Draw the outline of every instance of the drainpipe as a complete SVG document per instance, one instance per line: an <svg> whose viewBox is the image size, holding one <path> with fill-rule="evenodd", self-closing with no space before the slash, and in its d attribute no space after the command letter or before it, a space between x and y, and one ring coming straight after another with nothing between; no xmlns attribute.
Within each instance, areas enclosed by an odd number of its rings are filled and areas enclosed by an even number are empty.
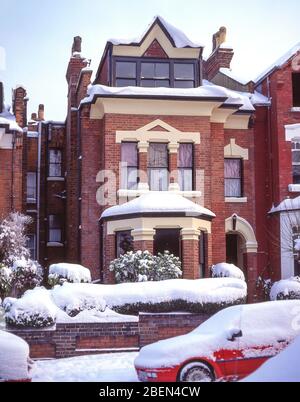
<svg viewBox="0 0 300 402"><path fill-rule="evenodd" d="M38 156L37 177L37 210L36 231L36 240L37 248L36 246L37 251L36 258L37 256L37 261L39 261L40 253L40 188L41 168L41 148L42 140L41 142L42 130L42 122L38 122Z"/></svg>
<svg viewBox="0 0 300 402"><path fill-rule="evenodd" d="M267 77L267 95L270 101L271 101L271 105L269 106L268 107L268 129L267 127L268 133L268 139L270 147L270 156L271 154L270 161L271 179L270 181L271 189L272 203L274 203L274 189L273 174L274 176L273 167L273 157L274 157L273 153L273 149L272 128L272 121L271 123L272 115L272 101L270 87L270 79L271 78Z"/></svg>
<svg viewBox="0 0 300 402"><path fill-rule="evenodd" d="M16 136L16 132L14 131L13 130L12 137L12 147L11 164L12 166L11 171L11 211L14 211L14 166L15 158L14 153L15 155Z"/></svg>

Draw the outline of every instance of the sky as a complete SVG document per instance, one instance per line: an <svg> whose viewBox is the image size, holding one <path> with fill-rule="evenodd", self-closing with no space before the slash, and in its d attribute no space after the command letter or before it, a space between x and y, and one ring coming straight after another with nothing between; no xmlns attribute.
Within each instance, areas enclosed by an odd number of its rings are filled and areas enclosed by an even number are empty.
<svg viewBox="0 0 300 402"><path fill-rule="evenodd" d="M249 1L231 0L118 0L0 0L0 80L4 81L6 102L11 103L11 89L22 84L27 90L29 98L29 113L37 111L39 103L45 103L45 118L51 120L65 120L67 92L65 76L74 36L80 35L83 39L82 51L85 57L92 60L91 67L97 69L107 38L131 38L141 35L156 15L160 15L172 24L184 31L191 40L205 44L205 53L207 57L211 51L212 35L222 26L226 26L228 33L227 40L234 49L235 53L231 68L238 76L253 79L297 43L300 42L300 0L253 0Z"/></svg>

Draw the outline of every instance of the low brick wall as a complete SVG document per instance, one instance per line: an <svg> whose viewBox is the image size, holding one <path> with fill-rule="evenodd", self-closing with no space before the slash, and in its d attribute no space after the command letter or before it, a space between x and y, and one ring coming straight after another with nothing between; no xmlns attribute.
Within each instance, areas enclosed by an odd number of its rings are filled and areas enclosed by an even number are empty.
<svg viewBox="0 0 300 402"><path fill-rule="evenodd" d="M13 329L9 329L9 331L24 339L30 346L30 356L35 359L46 358L63 358L89 354L93 354L122 351L136 350L148 344L164 339L188 333L194 329L209 318L209 315L199 314L169 313L171 314L156 314L140 313L138 322L108 323L76 323L56 324L55 327L41 330L37 329L23 330Z"/></svg>
<svg viewBox="0 0 300 402"><path fill-rule="evenodd" d="M181 313L159 314L140 313L139 318L140 348L151 343L168 338L186 334L193 330L209 318L211 315L199 314L187 314Z"/></svg>

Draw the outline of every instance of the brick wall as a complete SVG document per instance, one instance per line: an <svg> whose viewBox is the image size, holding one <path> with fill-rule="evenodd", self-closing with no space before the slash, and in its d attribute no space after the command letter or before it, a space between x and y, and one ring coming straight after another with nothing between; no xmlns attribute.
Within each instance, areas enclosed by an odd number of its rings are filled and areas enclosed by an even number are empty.
<svg viewBox="0 0 300 402"><path fill-rule="evenodd" d="M150 314L140 313L138 322L95 323L57 324L54 328L39 330L15 330L9 329L9 331L24 339L30 346L30 356L35 359L46 358L64 358L82 355L113 352L120 350L134 350L156 341L188 333L194 329L209 318L209 315L199 314L169 313L171 314Z"/></svg>

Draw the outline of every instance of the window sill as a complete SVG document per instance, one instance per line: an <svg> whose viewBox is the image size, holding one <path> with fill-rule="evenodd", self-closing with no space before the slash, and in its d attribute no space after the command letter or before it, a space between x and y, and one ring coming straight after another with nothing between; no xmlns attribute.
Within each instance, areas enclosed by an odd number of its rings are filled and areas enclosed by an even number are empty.
<svg viewBox="0 0 300 402"><path fill-rule="evenodd" d="M55 242L48 242L47 245L47 247L57 247L61 248L65 246L64 245L63 243Z"/></svg>
<svg viewBox="0 0 300 402"><path fill-rule="evenodd" d="M291 112L300 112L300 107L292 107L291 110Z"/></svg>
<svg viewBox="0 0 300 402"><path fill-rule="evenodd" d="M64 177L47 177L47 181L58 181L62 182L66 180L65 179Z"/></svg>
<svg viewBox="0 0 300 402"><path fill-rule="evenodd" d="M33 199L29 198L26 200L27 205L28 204L36 204L37 202L37 200L32 198Z"/></svg>
<svg viewBox="0 0 300 402"><path fill-rule="evenodd" d="M300 184L290 184L288 187L289 192L293 193L300 192Z"/></svg>
<svg viewBox="0 0 300 402"><path fill-rule="evenodd" d="M247 197L225 197L225 202L228 203L247 203L248 201Z"/></svg>

